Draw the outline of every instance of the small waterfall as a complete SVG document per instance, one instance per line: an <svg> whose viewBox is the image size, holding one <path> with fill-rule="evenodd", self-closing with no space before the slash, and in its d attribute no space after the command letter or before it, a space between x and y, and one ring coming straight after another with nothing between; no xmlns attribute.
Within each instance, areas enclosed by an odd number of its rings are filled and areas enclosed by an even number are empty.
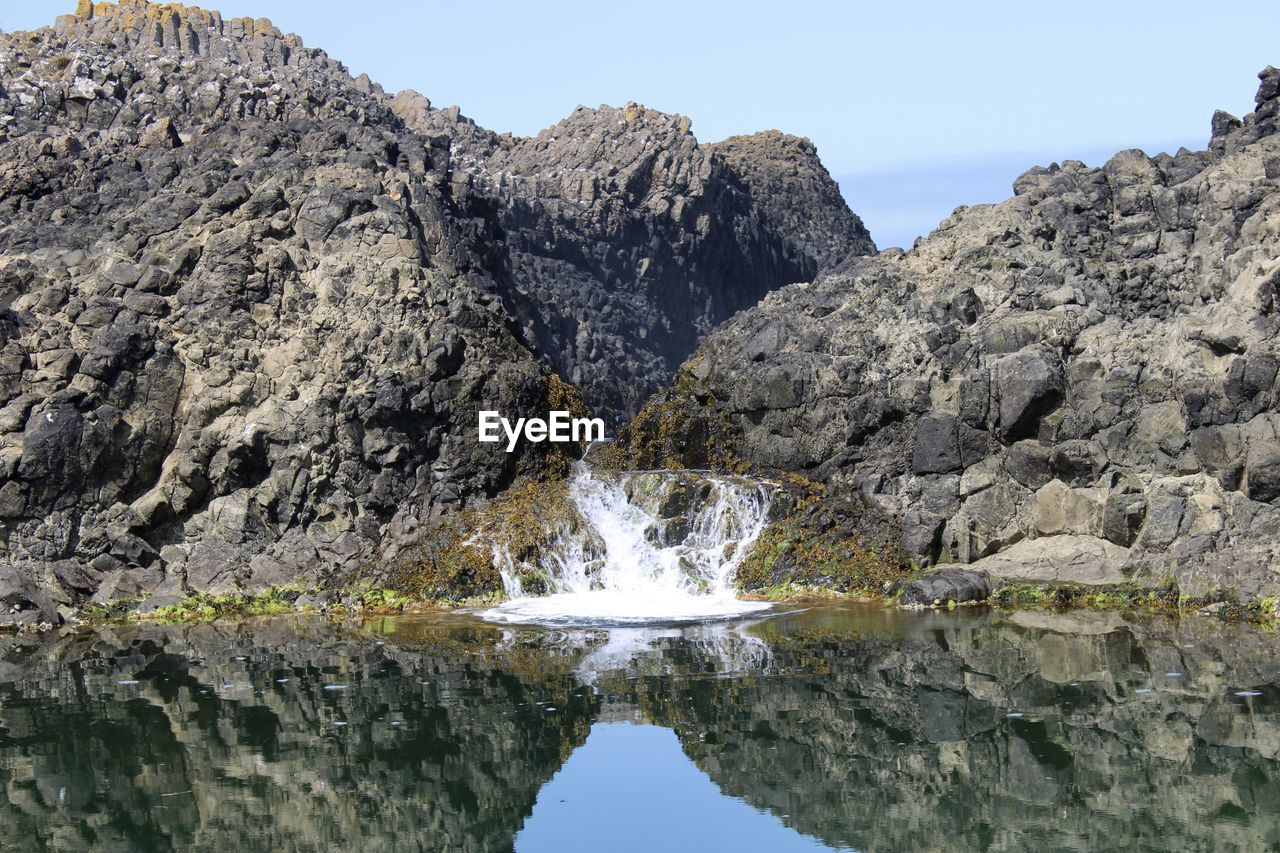
<svg viewBox="0 0 1280 853"><path fill-rule="evenodd" d="M586 462L578 462L568 486L578 523L561 527L548 547L531 560L515 561L501 542L490 541L510 601L481 615L498 621L556 623L591 622L629 623L723 618L766 608L763 603L738 601L733 590L734 573L767 523L773 490L767 483L694 471L596 472Z"/></svg>

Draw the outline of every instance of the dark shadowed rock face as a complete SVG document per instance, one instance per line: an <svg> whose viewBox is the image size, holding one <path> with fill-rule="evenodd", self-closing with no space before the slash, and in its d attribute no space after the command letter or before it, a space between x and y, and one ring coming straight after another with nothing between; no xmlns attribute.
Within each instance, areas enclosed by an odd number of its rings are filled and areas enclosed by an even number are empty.
<svg viewBox="0 0 1280 853"><path fill-rule="evenodd" d="M434 110L419 96L403 92L391 103L411 127L450 136L456 158L477 192L490 198L504 237L501 280L504 298L529 339L552 367L581 390L589 404L619 422L665 382L708 330L782 285L811 280L819 270L850 256L874 252L874 246L861 222L848 209L809 141L773 131L700 145L690 131L690 119L631 104L621 108L577 109L569 118L529 139L488 133L451 111Z"/></svg>
<svg viewBox="0 0 1280 853"><path fill-rule="evenodd" d="M787 287L718 328L684 367L677 387L739 433L739 454L756 467L791 469L867 496L900 518L905 544L921 562L956 560L1028 580L1085 579L1108 583L1130 575L1157 582L1171 575L1191 595L1219 589L1250 596L1280 593L1280 456L1277 370L1280 358L1280 136L1274 134L1280 70L1265 70L1255 112L1241 121L1216 118L1210 150L1152 157L1126 150L1098 169L1075 162L1030 170L1015 182L1015 197L1000 204L960 209L912 250L854 260L811 283ZM982 563L1011 547L1016 550L997 564Z"/></svg>

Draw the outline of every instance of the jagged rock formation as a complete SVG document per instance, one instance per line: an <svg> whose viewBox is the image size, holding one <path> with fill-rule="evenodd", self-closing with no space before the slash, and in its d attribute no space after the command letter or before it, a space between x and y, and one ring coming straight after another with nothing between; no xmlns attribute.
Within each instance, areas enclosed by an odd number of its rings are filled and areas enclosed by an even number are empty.
<svg viewBox="0 0 1280 853"><path fill-rule="evenodd" d="M95 7L93 17L62 18L56 27L0 40L3 68L0 191L0 545L7 603L48 606L96 592L103 601L157 589L224 590L290 581L368 557L376 543L472 496L494 493L519 474L543 471L547 455L531 446L512 454L473 439L479 407L540 414L566 393L515 336L482 261L489 232L438 141L405 131L390 110L335 62L261 22L227 21L197 10L129 4Z"/></svg>
<svg viewBox="0 0 1280 853"><path fill-rule="evenodd" d="M1099 169L1073 162L1030 170L1016 181L1014 198L999 204L960 209L911 250L855 260L809 284L785 288L717 329L682 369L675 391L661 405L681 411L657 443L694 456L701 436L734 434L738 454L753 466L798 471L865 499L898 517L906 548L922 563L958 561L1017 579L1113 582L1130 577L1158 583L1171 576L1192 596L1221 591L1247 597L1280 593L1280 189L1280 70L1262 71L1256 111L1241 121L1219 113L1209 150L1148 157L1137 151L1121 152ZM653 429L643 425L627 438L634 449L654 443Z"/></svg>
<svg viewBox="0 0 1280 853"><path fill-rule="evenodd" d="M535 350L615 414L665 379L710 325L777 286L812 275L833 257L873 248L806 142L775 134L698 147L684 120L638 109L583 111L532 141L495 136L409 92L395 98L262 19L223 20L216 12L130 0L117 4L87 3L49 29L0 36L0 597L35 622L88 595L105 602L153 591L252 589L349 569L472 498L493 495L518 476L558 472L559 454L528 443L515 453L475 442L476 410L495 409L514 419L576 404L576 394L539 363Z"/></svg>
<svg viewBox="0 0 1280 853"><path fill-rule="evenodd" d="M690 132L690 120L629 104L622 108L578 109L569 118L529 139L487 133L453 111L434 110L419 96L403 92L391 103L412 127L449 135L458 161L477 191L490 198L504 237L502 283L505 301L538 351L598 409L619 423L665 382L708 330L781 285L811 280L819 270L850 256L875 251L862 223L848 209L810 142L773 131L702 146Z"/></svg>

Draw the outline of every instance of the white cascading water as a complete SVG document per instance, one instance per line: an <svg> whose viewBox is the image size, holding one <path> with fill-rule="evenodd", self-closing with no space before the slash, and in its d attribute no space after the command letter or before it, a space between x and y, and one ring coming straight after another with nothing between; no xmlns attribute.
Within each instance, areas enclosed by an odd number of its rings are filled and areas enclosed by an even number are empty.
<svg viewBox="0 0 1280 853"><path fill-rule="evenodd" d="M569 485L570 496L588 529L562 529L552 546L538 556L534 564L517 564L500 543L493 546L494 558L500 568L509 601L481 614L486 619L509 623L574 624L630 624L724 619L768 608L769 604L738 600L733 589L734 573L767 523L772 491L766 484L696 472L643 472L595 474L585 462L578 462ZM691 478L696 480L698 496L678 519L662 518L659 507L675 488L687 488ZM532 572L544 580L550 594L537 596L527 595L519 576ZM679 523L679 541L672 542L664 527Z"/></svg>

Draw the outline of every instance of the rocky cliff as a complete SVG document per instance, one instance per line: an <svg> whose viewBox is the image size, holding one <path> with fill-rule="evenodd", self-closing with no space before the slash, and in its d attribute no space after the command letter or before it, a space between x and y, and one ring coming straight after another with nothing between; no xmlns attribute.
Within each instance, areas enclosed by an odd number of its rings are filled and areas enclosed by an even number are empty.
<svg viewBox="0 0 1280 853"><path fill-rule="evenodd" d="M1208 150L1150 157L1138 151L1122 151L1098 169L1073 161L1025 172L1004 203L960 209L912 249L852 260L814 282L785 288L718 328L683 367L674 389L632 427L623 444L649 464L708 457L708 435L755 468L789 470L817 479L897 518L906 549L922 564L959 561L1014 579L1099 582L1176 580L1184 593L1265 596L1280 593L1280 337L1280 134L1280 70L1262 71L1256 111L1242 120L1217 113Z"/></svg>
<svg viewBox="0 0 1280 853"><path fill-rule="evenodd" d="M215 12L129 0L118 4L85 2L51 28L0 36L0 592L9 609L49 616L57 606L93 596L104 602L152 591L227 591L303 581L360 564L465 502L501 491L517 477L555 475L564 460L534 444L512 454L474 440L477 409L496 409L513 418L582 404L547 366L573 379L605 413L619 414L666 379L711 325L776 286L810 277L836 257L874 249L806 142L774 133L699 147L684 120L635 107L581 111L533 140L494 135L410 92L394 97L262 19L224 19Z"/></svg>

